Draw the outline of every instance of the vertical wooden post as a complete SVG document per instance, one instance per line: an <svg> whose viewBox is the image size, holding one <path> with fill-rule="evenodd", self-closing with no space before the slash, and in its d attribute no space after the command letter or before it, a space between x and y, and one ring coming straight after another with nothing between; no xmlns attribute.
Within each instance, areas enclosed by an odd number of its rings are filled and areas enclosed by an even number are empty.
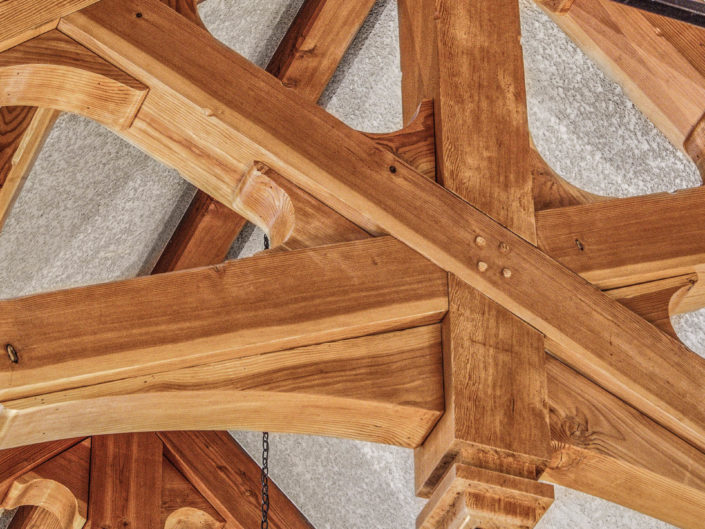
<svg viewBox="0 0 705 529"><path fill-rule="evenodd" d="M506 527L532 527L553 501L552 487L537 482L550 457L550 444L543 335L455 277L449 277L449 312L444 322L444 379L446 395L446 413L415 456L417 494L432 499L418 519L418 527L482 527L491 522ZM412 108L421 97L434 97L438 176L443 185L532 243L536 242L530 166L530 148L517 0L459 2L451 0L399 0L402 55L404 109ZM502 258L513 250L507 244L491 245L480 234L474 242L481 256L476 265L482 273L497 274L511 282L512 271L501 266Z"/></svg>
<svg viewBox="0 0 705 529"><path fill-rule="evenodd" d="M162 443L154 433L139 433L102 436L93 436L92 441L90 490L88 510L92 528L104 529L160 529L161 511L162 457Z"/></svg>

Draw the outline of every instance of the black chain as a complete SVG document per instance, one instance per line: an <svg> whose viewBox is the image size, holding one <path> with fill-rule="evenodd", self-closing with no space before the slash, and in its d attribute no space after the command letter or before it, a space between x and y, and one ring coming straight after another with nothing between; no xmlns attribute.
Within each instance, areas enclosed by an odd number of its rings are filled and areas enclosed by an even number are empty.
<svg viewBox="0 0 705 529"><path fill-rule="evenodd" d="M262 459L261 482L262 491L261 508L261 529L268 529L269 496L268 491L269 486L268 469L269 441L269 436L268 432L263 432L263 446Z"/></svg>
<svg viewBox="0 0 705 529"><path fill-rule="evenodd" d="M269 432L263 432L262 443L262 456L261 479L261 529L268 529L269 496L268 491L269 486L268 469L269 443ZM270 246L268 237L265 234L264 239L264 247L266 251Z"/></svg>

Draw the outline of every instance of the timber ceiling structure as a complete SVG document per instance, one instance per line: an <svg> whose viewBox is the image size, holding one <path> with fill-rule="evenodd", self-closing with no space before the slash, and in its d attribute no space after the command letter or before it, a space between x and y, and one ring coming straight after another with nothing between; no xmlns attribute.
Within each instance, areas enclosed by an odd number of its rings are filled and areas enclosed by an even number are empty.
<svg viewBox="0 0 705 529"><path fill-rule="evenodd" d="M554 501L553 483L595 495L683 528L705 528L705 360L680 343L669 317L705 307L705 199L702 188L628 198L601 197L571 185L544 162L529 135L518 1L462 2L447 0L398 0L404 128L390 133L359 133L316 105L374 1L306 0L264 71L217 41L206 31L193 0L6 0L0 3L0 101L3 127L0 164L0 218L5 219L58 113L71 111L96 121L179 173L200 189L150 276L0 301L0 449L0 508L19 509L10 528L248 528L260 525L259 468L223 430L236 429L322 435L414 448L416 494L429 500L418 519L418 528L533 528ZM641 110L705 172L705 34L701 29L606 0L540 0L540 5L577 44L619 81ZM250 258L223 262L247 220L266 231L272 248ZM305 516L272 484L269 522L274 527L311 527Z"/></svg>

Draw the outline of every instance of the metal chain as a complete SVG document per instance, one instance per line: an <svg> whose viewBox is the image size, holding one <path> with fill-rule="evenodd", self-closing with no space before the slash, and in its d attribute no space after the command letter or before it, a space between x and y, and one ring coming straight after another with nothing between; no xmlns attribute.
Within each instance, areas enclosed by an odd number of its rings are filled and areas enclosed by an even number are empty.
<svg viewBox="0 0 705 529"><path fill-rule="evenodd" d="M261 529L268 529L269 494L268 491L269 486L268 469L269 443L269 432L263 432L262 442L263 442L261 478L262 495L261 502Z"/></svg>
<svg viewBox="0 0 705 529"><path fill-rule="evenodd" d="M268 467L269 447L269 432L263 432L262 443L262 456L261 479L261 529L268 529L269 496L268 490L269 488ZM264 239L264 247L266 251L270 246L268 237L265 234Z"/></svg>

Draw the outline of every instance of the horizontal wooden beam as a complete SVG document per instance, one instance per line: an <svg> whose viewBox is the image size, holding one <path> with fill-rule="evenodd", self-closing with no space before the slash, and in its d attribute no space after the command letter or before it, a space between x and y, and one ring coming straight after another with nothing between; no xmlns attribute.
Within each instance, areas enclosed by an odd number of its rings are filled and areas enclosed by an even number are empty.
<svg viewBox="0 0 705 529"><path fill-rule="evenodd" d="M657 518L679 527L690 529L701 528L705 515L705 454L671 433L622 401L600 388L554 358L547 357L547 366L552 442L555 450L551 463L543 476L545 480L600 497Z"/></svg>
<svg viewBox="0 0 705 529"><path fill-rule="evenodd" d="M399 159L286 88L276 80L154 0L106 0L61 20L60 29L150 87L149 93L133 125L122 135L168 165L176 166L195 184L227 205L236 203L238 184L255 161L263 162L362 227L365 223L389 233L543 332L566 362L692 442L705 447L704 360L629 311L461 199L421 175ZM136 21L137 10L144 16Z"/></svg>
<svg viewBox="0 0 705 529"><path fill-rule="evenodd" d="M700 187L672 193L663 193L541 211L537 213L537 229L540 249L595 285L605 289L637 284L692 273L705 266L705 188Z"/></svg>
<svg viewBox="0 0 705 529"><path fill-rule="evenodd" d="M266 254L213 267L153 276L21 298L0 303L0 333L3 343L12 344L19 356L18 363L4 362L0 367L0 400L6 400L138 375L335 340L438 322L447 310L447 277L443 271L390 237L290 252Z"/></svg>
<svg viewBox="0 0 705 529"><path fill-rule="evenodd" d="M5 402L0 412L0 447L11 447L43 440L67 437L73 432L96 434L138 431L194 429L242 429L325 435L413 447L422 442L443 412L443 382L440 325L424 327L265 354L253 354L229 361L141 376Z"/></svg>

